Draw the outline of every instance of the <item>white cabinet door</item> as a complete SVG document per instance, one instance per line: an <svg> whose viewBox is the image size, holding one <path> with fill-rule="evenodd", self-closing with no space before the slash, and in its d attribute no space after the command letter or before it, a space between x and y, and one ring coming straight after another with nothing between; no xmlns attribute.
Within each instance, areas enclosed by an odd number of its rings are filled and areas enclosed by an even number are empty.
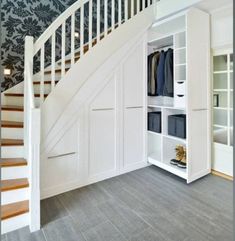
<svg viewBox="0 0 235 241"><path fill-rule="evenodd" d="M89 140L90 138L89 145L89 177L93 177L99 175L105 175L105 173L116 170L116 130L115 117L115 113L114 109L102 109L100 110L94 110L90 111L90 127Z"/></svg>
<svg viewBox="0 0 235 241"><path fill-rule="evenodd" d="M123 64L123 82L124 102L124 106L126 107L139 106L143 106L144 94L144 81L145 77L144 72L145 58L143 45L141 43L126 59Z"/></svg>
<svg viewBox="0 0 235 241"><path fill-rule="evenodd" d="M130 108L125 108L124 113L124 161L123 165L125 169L131 166L145 161L144 152L145 148L144 133L145 128L144 127L144 108L142 107L134 107Z"/></svg>

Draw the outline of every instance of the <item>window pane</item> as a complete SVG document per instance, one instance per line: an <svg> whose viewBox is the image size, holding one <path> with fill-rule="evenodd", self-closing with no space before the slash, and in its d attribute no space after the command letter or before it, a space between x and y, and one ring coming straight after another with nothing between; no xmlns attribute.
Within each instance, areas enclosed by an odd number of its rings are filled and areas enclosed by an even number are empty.
<svg viewBox="0 0 235 241"><path fill-rule="evenodd" d="M233 128L230 128L230 145L233 146Z"/></svg>
<svg viewBox="0 0 235 241"><path fill-rule="evenodd" d="M233 73L230 73L230 88L233 89Z"/></svg>
<svg viewBox="0 0 235 241"><path fill-rule="evenodd" d="M226 71L227 69L227 55L223 55L219 56L214 56L214 71Z"/></svg>
<svg viewBox="0 0 235 241"><path fill-rule="evenodd" d="M227 120L228 116L227 114L227 110L214 109L213 113L214 113L213 115L214 119L213 117L214 121L214 124L217 125L225 126L226 128L227 124Z"/></svg>
<svg viewBox="0 0 235 241"><path fill-rule="evenodd" d="M233 91L230 91L230 108L233 108Z"/></svg>
<svg viewBox="0 0 235 241"><path fill-rule="evenodd" d="M214 84L213 88L216 89L227 89L227 74L225 73L217 73L219 74L214 74Z"/></svg>
<svg viewBox="0 0 235 241"><path fill-rule="evenodd" d="M230 54L230 70L233 70L233 54Z"/></svg>
<svg viewBox="0 0 235 241"><path fill-rule="evenodd" d="M214 127L214 142L220 143L222 144L226 144L226 145L228 144L228 140L227 136L228 132L227 133L227 128L220 128Z"/></svg>
<svg viewBox="0 0 235 241"><path fill-rule="evenodd" d="M213 102L214 100L213 106L216 107L220 107L227 108L228 104L226 103L228 102L227 95L227 91L214 91L214 98Z"/></svg>

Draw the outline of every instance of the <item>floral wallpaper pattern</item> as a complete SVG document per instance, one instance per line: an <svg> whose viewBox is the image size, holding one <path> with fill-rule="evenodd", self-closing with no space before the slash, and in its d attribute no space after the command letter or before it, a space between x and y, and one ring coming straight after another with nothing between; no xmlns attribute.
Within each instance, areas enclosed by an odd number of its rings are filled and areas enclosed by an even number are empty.
<svg viewBox="0 0 235 241"><path fill-rule="evenodd" d="M33 36L36 40L56 18L72 4L77 0L46 0L42 1L30 0L2 0L1 17L2 31L1 35L2 41L1 53L3 68L11 68L12 72L10 76L5 76L1 84L1 92L23 81L24 61L24 39L26 35ZM84 13L85 19L84 26L85 42L88 36L88 4L86 4ZM103 22L103 12L104 0L101 0L101 32L104 25ZM60 35L60 28L57 32L57 36L56 40L58 47L61 40ZM109 12L108 16L109 24L111 23L111 1L109 1ZM96 13L96 0L93 0L93 9L95 16L93 20L95 23ZM38 59L36 55L35 61L36 61L34 72L38 71ZM50 53L49 51L47 55L46 63L50 62ZM67 31L70 27L70 18L66 24ZM46 52L50 50L50 43L48 43L45 50ZM58 60L61 51L57 49L56 55ZM96 24L94 24L93 32L93 36L95 36L96 29L95 28ZM118 9L118 0L115 0L115 8ZM80 13L78 11L75 18L79 19ZM67 43L67 52L69 52L69 43ZM117 22L117 11L115 17ZM75 30L79 32L79 28Z"/></svg>

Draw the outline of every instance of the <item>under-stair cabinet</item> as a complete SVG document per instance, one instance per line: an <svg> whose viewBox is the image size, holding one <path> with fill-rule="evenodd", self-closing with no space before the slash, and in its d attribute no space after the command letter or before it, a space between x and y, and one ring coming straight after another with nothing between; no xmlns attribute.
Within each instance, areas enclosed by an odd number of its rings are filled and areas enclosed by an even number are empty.
<svg viewBox="0 0 235 241"><path fill-rule="evenodd" d="M157 91L148 94L147 109L149 117L154 114L160 117L155 119L159 128L154 129L149 118L148 122L149 126L147 131L148 141L148 162L183 178L189 183L211 172L211 132L210 125L211 121L210 76L210 37L209 14L197 9L193 8L184 12L157 22L153 24L148 34L148 55L155 53L167 53L171 48L173 51L173 67L172 71L173 79L171 84L173 93L165 94ZM176 158L176 147L179 145L184 148L185 158L185 166L173 165L171 160ZM155 85L160 86L159 77L157 74ZM165 86L167 81L169 82L169 76L165 76ZM153 71L159 71L158 68Z"/></svg>

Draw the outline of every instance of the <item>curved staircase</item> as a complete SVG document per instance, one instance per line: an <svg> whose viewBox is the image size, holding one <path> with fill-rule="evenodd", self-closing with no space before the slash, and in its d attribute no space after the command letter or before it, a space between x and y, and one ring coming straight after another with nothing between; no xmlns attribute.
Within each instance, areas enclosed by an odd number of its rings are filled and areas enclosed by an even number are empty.
<svg viewBox="0 0 235 241"><path fill-rule="evenodd" d="M124 1L118 0L118 5L116 5L114 0L111 1L111 6L108 6L108 1L104 0L104 6L102 6L104 13L103 20L99 15L94 14L93 0L78 0L55 20L35 43L31 36L26 36L25 47L25 77L24 82L2 94L3 104L1 108L2 118L1 124L2 136L1 144L2 150L2 157L1 161L2 173L1 189L2 193L2 209L1 213L2 225L2 234L20 228L29 224L31 231L37 231L40 227L40 188L39 184L40 148L41 129L40 124L41 113L40 112L46 98L50 96L57 84L67 76L81 59L90 58L87 54L121 26L135 18L139 14L152 5L155 1L146 1L136 0ZM85 7L89 7L88 36L86 41L84 28L85 24L84 11ZM57 30L61 29L61 42L59 46L61 53L59 60L56 55L56 48L58 48L58 43L56 44ZM45 50L47 42L50 42L51 50L51 55L50 62L45 63ZM40 68L39 72L34 74L34 56L38 56ZM100 0L97 0L96 11L101 14L101 7ZM111 8L111 12L110 21L108 21L108 7ZM66 53L66 43L69 42L70 51ZM79 39L75 38L75 32L79 30ZM101 19L104 24L103 29L101 29ZM76 50L76 40L79 46ZM91 30L95 28L96 34ZM105 44L103 47L105 53ZM123 33L127 30L123 29Z"/></svg>

